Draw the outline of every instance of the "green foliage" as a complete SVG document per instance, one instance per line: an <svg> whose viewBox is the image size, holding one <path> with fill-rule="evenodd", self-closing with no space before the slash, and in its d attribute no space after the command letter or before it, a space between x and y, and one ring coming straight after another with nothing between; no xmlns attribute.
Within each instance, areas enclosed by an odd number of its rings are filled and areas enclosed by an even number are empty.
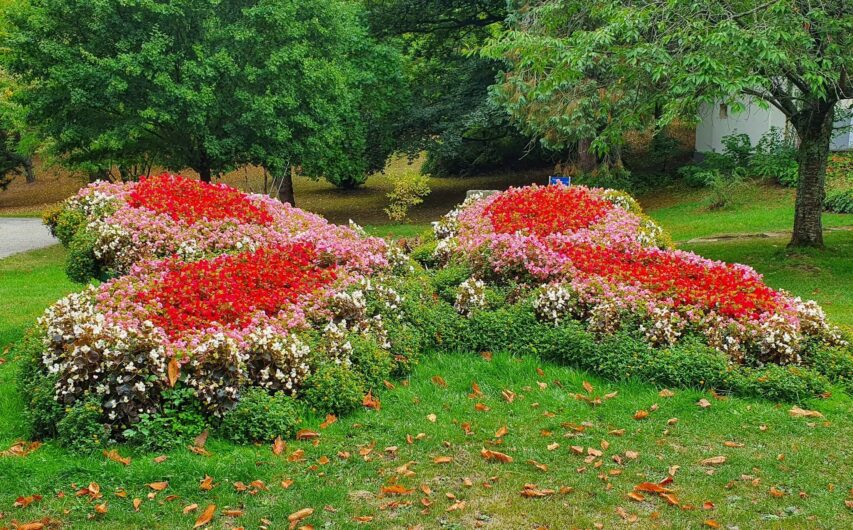
<svg viewBox="0 0 853 530"><path fill-rule="evenodd" d="M749 161L749 171L751 176L770 179L786 187L796 187L799 179L799 166L797 162L797 155L796 148L791 140L785 137L778 129L774 127L760 138L755 147L754 153Z"/></svg>
<svg viewBox="0 0 853 530"><path fill-rule="evenodd" d="M329 413L342 414L352 411L360 405L364 396L367 392L363 376L359 373L342 365L338 365L329 363L320 365L306 380L302 396L309 407L313 410L321 414Z"/></svg>
<svg viewBox="0 0 853 530"><path fill-rule="evenodd" d="M64 246L68 247L81 228L85 229L87 221L85 214L80 210L71 208L63 208L53 211L49 211L44 218L45 222L50 229L52 234L57 237Z"/></svg>
<svg viewBox="0 0 853 530"><path fill-rule="evenodd" d="M43 347L42 340L44 333L40 328L36 327L30 329L24 337L13 347L13 354L19 363L19 370L17 380L18 391L25 401L23 413L28 430L28 439L40 439L52 437L56 432L57 425L64 415L64 408L55 400L55 386L58 376L47 373L42 363L42 357Z"/></svg>
<svg viewBox="0 0 853 530"><path fill-rule="evenodd" d="M392 176L393 190L386 195L389 200L389 205L384 210L390 220L397 222L405 222L408 218L408 213L410 208L422 203L424 199L431 191L429 184L429 177L419 172L411 171Z"/></svg>
<svg viewBox="0 0 853 530"><path fill-rule="evenodd" d="M850 346L844 347L828 348L819 344L814 344L810 349L812 350L805 357L805 361L808 366L814 370L824 375L829 379L845 388L848 394L853 395L853 350Z"/></svg>
<svg viewBox="0 0 853 530"><path fill-rule="evenodd" d="M102 422L103 410L100 402L96 396L86 396L67 409L65 415L58 423L56 441L61 446L76 452L85 453L93 451L104 446L108 440L108 430Z"/></svg>
<svg viewBox="0 0 853 530"><path fill-rule="evenodd" d="M187 444L207 427L206 413L201 407L193 388L180 387L166 389L161 394L160 411L151 414L147 413L140 414L140 421L124 431L123 435L128 442L148 452L167 450Z"/></svg>
<svg viewBox="0 0 853 530"><path fill-rule="evenodd" d="M71 240L68 246L68 257L66 263L66 275L73 281L81 283L85 283L93 278L97 278L101 276L101 270L94 252L94 248L96 241L96 235L86 230L84 225Z"/></svg>
<svg viewBox="0 0 853 530"><path fill-rule="evenodd" d="M352 369L358 372L362 377L366 388L374 391L382 387L384 381L389 379L395 368L395 362L389 352L379 347L375 340L357 335L351 335L349 341L353 347L350 356L352 363Z"/></svg>
<svg viewBox="0 0 853 530"><path fill-rule="evenodd" d="M467 265L461 264L451 264L443 268L436 270L430 277L433 289L443 300L451 304L455 301L457 292L457 287L463 282L471 277L472 271Z"/></svg>
<svg viewBox="0 0 853 530"><path fill-rule="evenodd" d="M295 433L299 418L298 410L293 399L280 392L272 395L259 388L248 388L242 394L240 400L234 409L224 415L220 428L220 432L224 437L237 443L245 444L257 442L270 442L280 435L284 438L292 437Z"/></svg>
<svg viewBox="0 0 853 530"><path fill-rule="evenodd" d="M824 210L830 212L846 214L850 214L853 213L853 188L830 191L827 195L824 202Z"/></svg>
<svg viewBox="0 0 853 530"><path fill-rule="evenodd" d="M366 33L359 4L337 0L222 0L177 0L169 2L92 2L88 0L35 0L17 5L9 14L10 31L2 37L7 67L26 89L15 92L15 102L27 108L27 120L52 139L51 147L67 163L101 177L117 165L122 178L133 178L137 169L155 164L175 169L193 168L205 179L246 163L264 166L278 179L297 166L306 174L347 188L360 184L369 170L383 167L393 141L388 121L397 108L403 81L397 52L392 47L377 45Z"/></svg>

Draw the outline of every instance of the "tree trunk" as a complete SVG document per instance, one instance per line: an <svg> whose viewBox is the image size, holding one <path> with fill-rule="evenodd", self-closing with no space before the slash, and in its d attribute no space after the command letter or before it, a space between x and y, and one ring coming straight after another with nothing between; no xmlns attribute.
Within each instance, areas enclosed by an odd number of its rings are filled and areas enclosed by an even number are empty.
<svg viewBox="0 0 853 530"><path fill-rule="evenodd" d="M31 184L36 182L36 177L34 169L34 165L32 157L25 156L22 160L22 164L24 171L25 176L27 184Z"/></svg>
<svg viewBox="0 0 853 530"><path fill-rule="evenodd" d="M822 220L823 203L825 194L825 178L834 118L834 103L821 103L816 104L796 115L792 121L799 135L800 143L798 150L799 176L796 198L794 228L789 247L823 247Z"/></svg>
<svg viewBox="0 0 853 530"><path fill-rule="evenodd" d="M590 151L591 139L583 139L578 142L579 167L584 173L588 173L592 171L597 167L598 161L596 155Z"/></svg>
<svg viewBox="0 0 853 530"><path fill-rule="evenodd" d="M282 179L279 189L279 200L283 202L291 204L292 206L296 206L293 184L293 176L296 169L292 166L283 172Z"/></svg>
<svg viewBox="0 0 853 530"><path fill-rule="evenodd" d="M198 172L200 180L207 183L211 182L211 168L205 165L200 167L196 168L197 173Z"/></svg>

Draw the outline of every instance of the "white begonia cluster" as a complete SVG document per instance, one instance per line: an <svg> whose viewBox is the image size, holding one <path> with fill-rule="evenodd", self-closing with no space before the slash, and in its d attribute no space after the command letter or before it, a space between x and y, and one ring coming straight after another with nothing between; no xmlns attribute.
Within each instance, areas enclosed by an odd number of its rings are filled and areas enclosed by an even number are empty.
<svg viewBox="0 0 853 530"><path fill-rule="evenodd" d="M95 235L95 243L93 249L94 254L97 259L108 264L115 269L124 271L129 270L132 265L139 261L140 256L133 250L139 246L133 244L131 234L120 225L106 222L101 218L88 223L87 230Z"/></svg>
<svg viewBox="0 0 853 530"><path fill-rule="evenodd" d="M88 217L100 215L107 211L111 210L115 204L115 197L98 190L83 196L75 196L66 200L65 205L65 209L75 209L80 211Z"/></svg>
<svg viewBox="0 0 853 530"><path fill-rule="evenodd" d="M619 305L609 300L605 300L593 306L589 312L588 328L590 332L600 335L609 335L614 333L621 328L622 312Z"/></svg>
<svg viewBox="0 0 853 530"><path fill-rule="evenodd" d="M654 345L674 345L682 335L684 330L687 325L687 321L674 311L664 307L657 306L652 308L648 315L648 321L638 327L648 342Z"/></svg>
<svg viewBox="0 0 853 530"><path fill-rule="evenodd" d="M457 292L454 307L458 313L469 317L475 310L486 307L486 298L485 294L486 288L485 283L481 280L475 277L471 277L462 282L457 288Z"/></svg>
<svg viewBox="0 0 853 530"><path fill-rule="evenodd" d="M336 364L348 366L352 363L350 359L353 347L349 339L349 332L345 320L340 323L334 321L330 321L323 330L322 343L327 357Z"/></svg>
<svg viewBox="0 0 853 530"><path fill-rule="evenodd" d="M542 287L533 302L533 307L538 319L557 325L572 313L572 291L563 284L549 284Z"/></svg>
<svg viewBox="0 0 853 530"><path fill-rule="evenodd" d="M637 234L637 240L642 247L650 247L658 245L661 241L664 234L664 228L650 219L645 219L642 223Z"/></svg>
<svg viewBox="0 0 853 530"><path fill-rule="evenodd" d="M183 365L182 371L187 373L185 382L195 389L197 396L206 408L218 416L231 408L239 400L239 388L246 378L246 363L248 356L240 351L238 343L232 338L220 332L209 335L189 352L189 362Z"/></svg>
<svg viewBox="0 0 853 530"><path fill-rule="evenodd" d="M618 190L608 189L603 192L603 198L612 204L626 211L634 213L642 213L642 209L637 201L627 193Z"/></svg>
<svg viewBox="0 0 853 530"><path fill-rule="evenodd" d="M801 335L795 325L780 315L774 314L763 320L753 331L753 343L759 348L759 362L774 362L780 364L799 364L802 360L800 355L801 347Z"/></svg>
<svg viewBox="0 0 853 530"><path fill-rule="evenodd" d="M342 323L346 329L347 323L356 323L365 319L367 315L367 302L363 289L356 289L351 291L338 292L333 295L329 304L329 307L335 320Z"/></svg>
<svg viewBox="0 0 853 530"><path fill-rule="evenodd" d="M846 346L847 344L842 335L840 329L834 326L830 325L823 310L815 301L811 300L804 301L797 296L794 301L800 326L800 331L805 334L820 337L829 345L840 346Z"/></svg>
<svg viewBox="0 0 853 530"><path fill-rule="evenodd" d="M411 274L415 272L415 268L411 260L405 250L398 245L394 244L389 244L388 249L386 253L386 257L393 273L399 275Z"/></svg>
<svg viewBox="0 0 853 530"><path fill-rule="evenodd" d="M292 333L282 334L279 330L269 327L263 327L253 330L247 337L249 356L247 367L250 379L257 385L270 390L283 391L289 394L295 393L310 373L308 361L311 350L309 346Z"/></svg>

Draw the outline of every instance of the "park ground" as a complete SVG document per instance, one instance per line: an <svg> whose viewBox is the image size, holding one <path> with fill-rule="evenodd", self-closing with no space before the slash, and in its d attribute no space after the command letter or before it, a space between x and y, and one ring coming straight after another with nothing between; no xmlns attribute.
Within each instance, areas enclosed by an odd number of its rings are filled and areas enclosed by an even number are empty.
<svg viewBox="0 0 853 530"><path fill-rule="evenodd" d="M672 389L672 394L639 382L611 383L577 370L499 352L425 356L411 376L380 395L380 410L364 410L322 427L323 418L305 416L302 427L320 433L313 441L290 441L279 456L269 446L239 447L210 437L207 457L182 448L166 454L166 460L119 445L117 451L131 460L127 466L100 455L74 456L48 442L25 457L0 456L0 528L37 520L57 528L190 528L208 505L217 505L211 528L288 528L288 516L310 507L314 512L297 524L323 528L539 528L853 528L853 428L853 399L839 391L801 404L821 417L800 417L791 413L792 405L722 396L689 389ZM853 231L838 229L826 233L827 250L788 252L786 236L716 238L721 235L778 233L790 228L793 210L792 191L767 185L747 189L726 210L708 211L703 191L671 187L640 198L647 211L670 231L679 246L711 258L747 263L763 273L768 284L820 302L834 323L853 329ZM20 395L14 382L17 365L12 347L49 303L81 287L63 275L64 249L54 246L0 260L0 451L9 447L24 434ZM322 182L297 181L298 206L322 213L338 223L351 217L379 236L415 236L462 198L467 188L491 188L542 180L544 174L531 173L525 180L511 174L469 179L432 179L433 194L412 212L412 224L388 225L381 210L389 184L386 176L375 176L362 191L340 192ZM73 192L74 185L59 177L53 186L41 183L39 201L14 188L0 198L1 215L38 215L43 208ZM668 486L680 506L648 491L635 501L627 496L642 482L656 483L671 474L675 478ZM231 174L227 180L248 190L257 185L257 174ZM851 216L825 215L826 227L850 227ZM510 455L511 463L482 457L483 449ZM77 494L94 482L100 487L101 498ZM601 396L601 405L591 406L575 394ZM17 498L37 495L27 507L15 507ZM199 487L206 476L212 477L212 490ZM647 419L634 419L638 409L649 412Z"/></svg>

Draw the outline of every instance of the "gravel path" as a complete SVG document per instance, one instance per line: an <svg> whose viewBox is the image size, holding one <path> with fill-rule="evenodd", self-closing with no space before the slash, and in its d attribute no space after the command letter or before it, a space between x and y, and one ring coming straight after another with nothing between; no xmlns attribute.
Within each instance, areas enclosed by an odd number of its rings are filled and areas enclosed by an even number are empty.
<svg viewBox="0 0 853 530"><path fill-rule="evenodd" d="M0 258L26 251L46 247L58 243L57 239L52 236L49 231L42 223L41 219L35 218L0 218Z"/></svg>

